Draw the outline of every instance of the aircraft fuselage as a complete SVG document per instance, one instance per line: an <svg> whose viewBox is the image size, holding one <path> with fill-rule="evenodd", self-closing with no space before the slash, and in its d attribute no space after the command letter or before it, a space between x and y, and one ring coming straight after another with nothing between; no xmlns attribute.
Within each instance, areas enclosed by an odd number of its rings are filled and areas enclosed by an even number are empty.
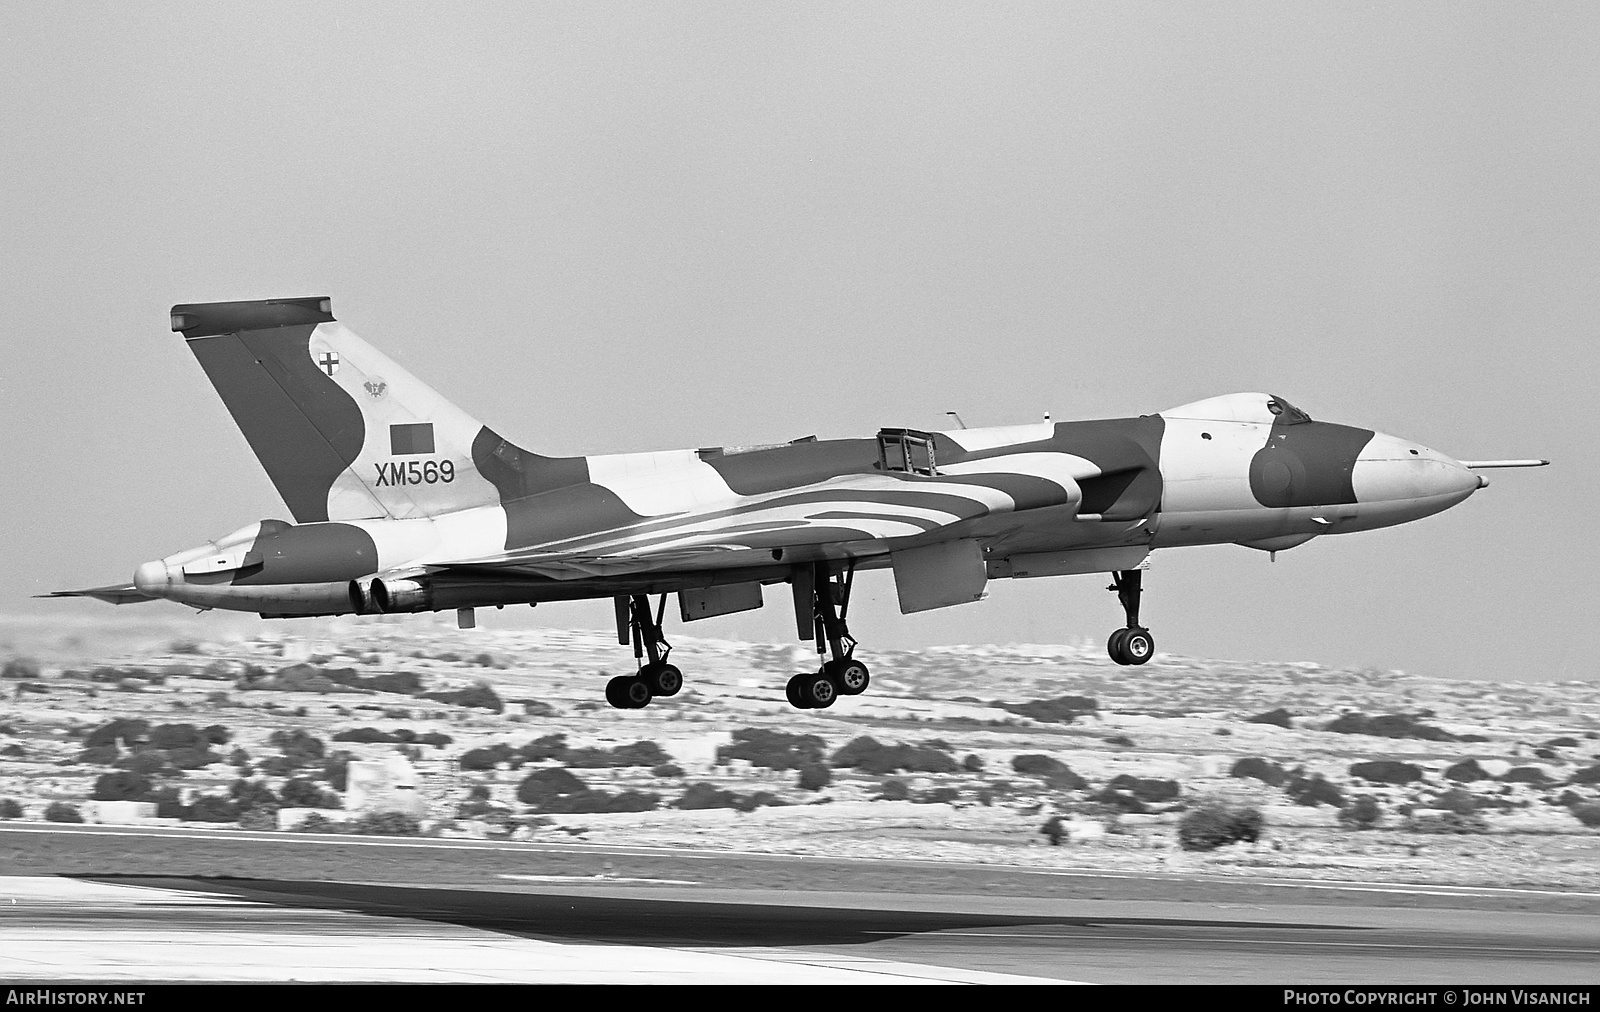
<svg viewBox="0 0 1600 1012"><path fill-rule="evenodd" d="M871 679L846 623L857 571L890 568L903 613L976 602L991 579L1110 573L1125 619L1106 647L1120 665L1145 664L1154 656L1154 636L1138 621L1143 568L1151 550L1227 542L1276 553L1318 537L1405 523L1447 509L1487 484L1473 468L1538 465L1545 461L1459 461L1412 442L1357 427L1315 421L1281 398L1262 393L1231 394L1137 417L938 431L886 427L872 437L612 455L549 457L515 445L452 403L333 318L330 299L312 298L176 305L170 316L295 519L261 521L216 541L138 566L132 584L57 593L121 603L158 599L278 617L455 610L468 626L477 607L611 597L621 643L631 643L640 670L607 683L606 699L630 709L678 692L684 682L661 629L668 595L676 592L684 622L762 607L764 585L789 585L797 633L827 658L817 672L794 675L784 689L790 704L806 710L865 691Z"/></svg>
<svg viewBox="0 0 1600 1012"><path fill-rule="evenodd" d="M701 449L582 458L584 479L508 500L429 516L293 524L268 520L216 541L139 567L133 582L142 593L199 607L254 611L276 616L427 610L677 591L725 584L782 582L792 566L829 559L865 569L888 566L893 553L937 539L967 538L981 543L990 578L1013 576L1008 559L1112 548L1153 549L1227 542L1280 551L1322 535L1374 529L1419 519L1461 502L1487 482L1458 461L1421 445L1361 428L1310 420L1277 398L1240 393L1150 416L932 432L930 468L886 469L879 438L809 441L745 450ZM375 479L397 488L447 482L452 461L401 457L374 467ZM882 479L878 488L831 487L849 477ZM390 573L388 601L372 601L370 586ZM444 579L430 576L429 566L448 563L452 570ZM499 560L472 574L470 559ZM800 526L813 544L794 544Z"/></svg>

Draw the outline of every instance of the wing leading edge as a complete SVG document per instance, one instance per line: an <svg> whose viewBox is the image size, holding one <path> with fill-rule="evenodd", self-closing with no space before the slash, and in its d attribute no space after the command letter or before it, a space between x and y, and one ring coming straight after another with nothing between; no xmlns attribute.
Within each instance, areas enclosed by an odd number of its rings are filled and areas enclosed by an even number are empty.
<svg viewBox="0 0 1600 1012"><path fill-rule="evenodd" d="M842 476L785 491L745 497L698 512L651 518L627 527L489 555L455 560L430 560L430 565L505 569L562 580L658 571L667 568L711 568L737 564L734 555L748 552L751 563L779 558L787 551L878 543L863 555L888 551L890 546L935 535L963 521L1045 507L1075 506L1083 497L1077 481L1098 476L1101 468L1083 458L1057 453L1024 453L981 460L953 467L934 477L875 473Z"/></svg>

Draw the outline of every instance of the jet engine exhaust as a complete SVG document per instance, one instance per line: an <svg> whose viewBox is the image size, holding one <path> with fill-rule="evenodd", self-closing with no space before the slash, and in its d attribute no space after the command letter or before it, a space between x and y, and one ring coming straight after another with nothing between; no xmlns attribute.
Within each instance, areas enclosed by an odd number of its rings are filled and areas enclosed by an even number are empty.
<svg viewBox="0 0 1600 1012"><path fill-rule="evenodd" d="M352 608L359 614L390 614L436 610L434 605L432 588L418 581L403 579L386 581L381 579L352 580L349 585L349 597Z"/></svg>

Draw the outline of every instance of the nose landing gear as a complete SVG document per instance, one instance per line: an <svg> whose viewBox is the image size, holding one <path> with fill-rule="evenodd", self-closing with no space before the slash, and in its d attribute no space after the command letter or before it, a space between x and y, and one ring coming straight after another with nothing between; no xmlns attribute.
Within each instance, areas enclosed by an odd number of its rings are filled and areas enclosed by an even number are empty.
<svg viewBox="0 0 1600 1012"><path fill-rule="evenodd" d="M1114 631L1108 642L1108 653L1111 659L1121 665L1141 665L1147 663L1154 655L1154 641L1150 631L1139 625L1139 608L1142 589L1142 573L1139 569L1113 572L1114 584L1106 589L1116 592L1125 612L1127 627Z"/></svg>

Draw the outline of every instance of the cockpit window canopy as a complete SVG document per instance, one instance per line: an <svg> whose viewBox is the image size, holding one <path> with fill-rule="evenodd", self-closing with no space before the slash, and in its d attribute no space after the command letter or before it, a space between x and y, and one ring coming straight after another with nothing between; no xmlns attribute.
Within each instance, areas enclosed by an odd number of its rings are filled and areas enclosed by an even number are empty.
<svg viewBox="0 0 1600 1012"><path fill-rule="evenodd" d="M1310 416L1280 396L1259 392L1241 392L1204 399L1161 412L1163 417L1203 420L1231 421L1273 425L1294 425L1312 421Z"/></svg>
<svg viewBox="0 0 1600 1012"><path fill-rule="evenodd" d="M1268 411L1276 417L1273 421L1288 425L1306 423L1312 421L1310 416L1281 397L1272 394L1267 402Z"/></svg>

